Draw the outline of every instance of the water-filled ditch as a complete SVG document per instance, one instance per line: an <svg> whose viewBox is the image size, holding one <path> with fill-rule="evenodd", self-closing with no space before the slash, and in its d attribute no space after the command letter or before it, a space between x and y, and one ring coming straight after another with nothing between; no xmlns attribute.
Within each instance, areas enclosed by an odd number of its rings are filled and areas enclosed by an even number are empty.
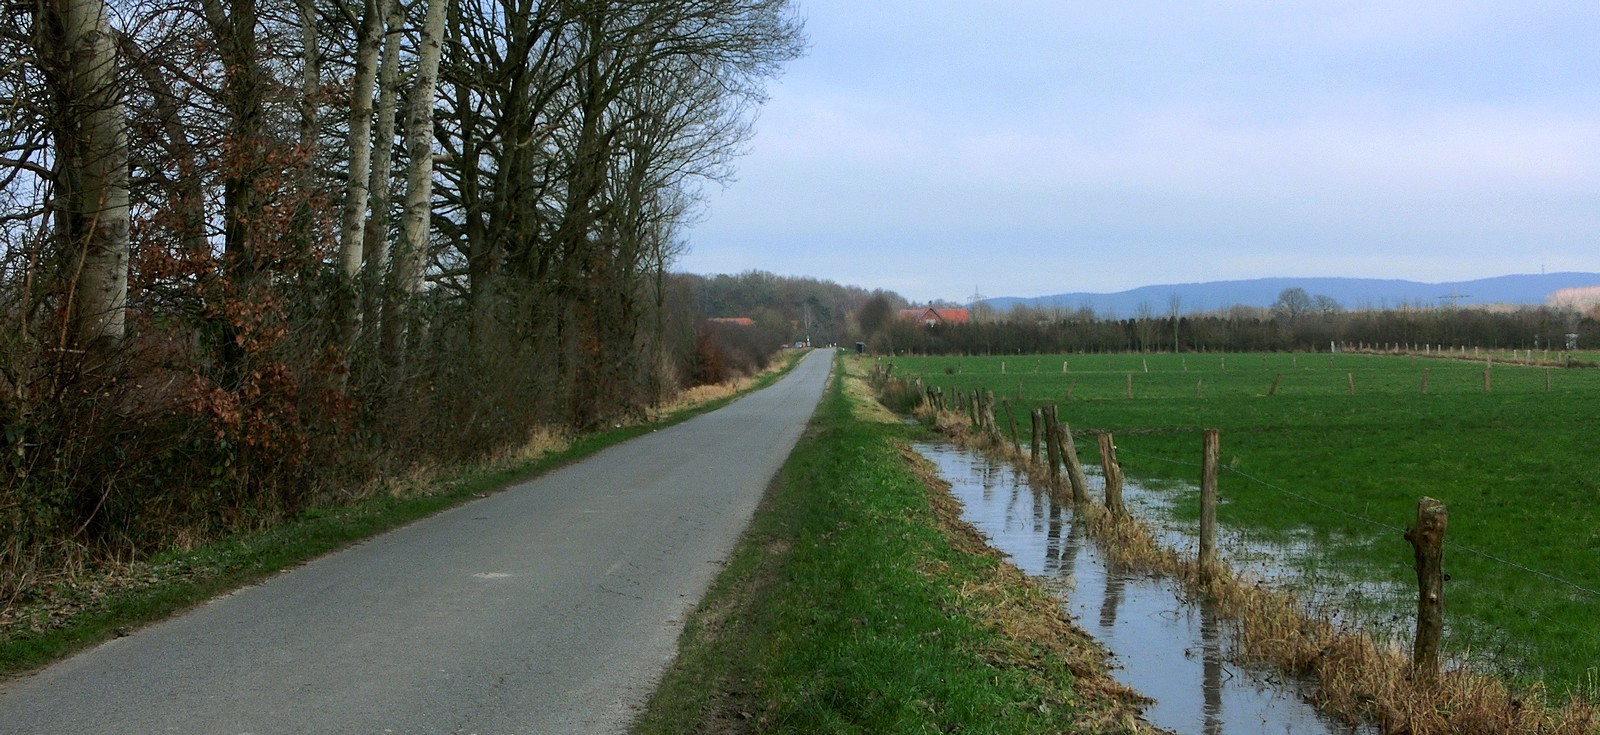
<svg viewBox="0 0 1600 735"><path fill-rule="evenodd" d="M1084 628L1112 652L1118 679L1154 700L1144 713L1149 722L1177 733L1364 733L1377 731L1350 727L1322 716L1303 699L1301 683L1286 680L1266 670L1237 665L1229 659L1230 631L1203 602L1188 600L1174 582L1112 568L1080 523L1074 523L1070 503L1059 505L1049 493L1034 490L1025 477L1005 465L969 451L945 445L918 444L915 449L934 463L964 509L962 516L1024 572L1043 579ZM1124 491L1131 504L1158 502L1135 483L1127 483Z"/></svg>

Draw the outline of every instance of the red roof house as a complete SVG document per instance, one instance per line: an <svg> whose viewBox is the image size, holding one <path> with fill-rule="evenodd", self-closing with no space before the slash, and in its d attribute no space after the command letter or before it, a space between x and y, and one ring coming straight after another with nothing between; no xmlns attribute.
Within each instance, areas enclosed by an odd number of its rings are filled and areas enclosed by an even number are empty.
<svg viewBox="0 0 1600 735"><path fill-rule="evenodd" d="M962 308L939 308L928 307L924 308L903 309L898 312L899 318L904 321L918 321L929 327L946 324L965 324L970 322L970 313L968 309Z"/></svg>

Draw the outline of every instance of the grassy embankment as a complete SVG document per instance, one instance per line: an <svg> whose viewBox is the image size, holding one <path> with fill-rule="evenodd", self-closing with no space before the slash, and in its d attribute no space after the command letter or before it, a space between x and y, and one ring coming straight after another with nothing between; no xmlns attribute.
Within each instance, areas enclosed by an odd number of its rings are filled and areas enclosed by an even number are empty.
<svg viewBox="0 0 1600 735"><path fill-rule="evenodd" d="M1312 553L1302 561L1356 580L1372 580L1401 589L1414 588L1410 549L1396 529L1412 523L1418 498L1428 495L1446 502L1451 515L1446 550L1447 647L1524 686L1543 681L1553 692L1595 698L1600 647L1600 470L1593 449L1600 418L1600 370L1551 370L1500 365L1491 368L1490 392L1484 392L1484 363L1361 355L1197 355L896 358L896 375L918 375L948 391L986 388L1016 403L1024 444L1028 434L1027 408L1055 402L1076 433L1113 431L1126 473L1151 482L1197 483L1202 428L1221 429L1223 462L1221 524L1258 536L1309 539ZM1182 494L1178 513L1196 515L1193 493ZM1078 441L1087 463L1098 462L1093 441ZM1428 392L1422 393L1423 371L1428 370Z"/></svg>
<svg viewBox="0 0 1600 735"><path fill-rule="evenodd" d="M693 389L660 411L652 421L570 438L551 433L532 438L527 446L473 467L421 469L415 475L372 490L369 498L346 506L312 509L281 526L104 570L83 570L69 578L56 579L0 606L0 676L16 674L49 663L75 651L167 617L217 595L251 583L324 554L471 499L491 493L645 433L715 410L745 393L771 384L791 369L802 353L789 353L759 377Z"/></svg>
<svg viewBox="0 0 1600 735"><path fill-rule="evenodd" d="M1055 599L989 550L903 442L915 429L877 408L864 390L844 388L837 376L809 430L770 489L741 545L684 631L678 658L636 728L641 733L726 732L949 732L998 733L1127 731L1135 727L1128 692L1104 675L1104 654L1066 619Z"/></svg>

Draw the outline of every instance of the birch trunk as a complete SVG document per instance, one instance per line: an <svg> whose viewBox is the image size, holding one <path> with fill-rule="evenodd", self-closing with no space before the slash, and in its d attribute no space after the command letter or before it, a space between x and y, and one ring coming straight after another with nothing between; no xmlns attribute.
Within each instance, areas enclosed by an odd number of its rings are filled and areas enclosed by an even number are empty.
<svg viewBox="0 0 1600 735"><path fill-rule="evenodd" d="M350 123L347 138L350 160L340 228L341 270L348 279L354 279L359 273L363 260L364 229L372 153L373 89L378 63L380 18L377 0L366 0L362 20L357 32L356 71L352 82Z"/></svg>
<svg viewBox="0 0 1600 735"><path fill-rule="evenodd" d="M385 347L390 359L397 362L401 359L410 298L422 289L422 264L430 233L433 165L432 136L437 80L448 0L428 0L427 16L419 38L419 58L407 110L406 145L408 163L401 237L392 254L391 291L393 298L385 312Z"/></svg>
<svg viewBox="0 0 1600 735"><path fill-rule="evenodd" d="M391 205L392 155L395 136L398 92L400 41L404 20L404 8L401 0L388 0L385 21L385 37L378 74L378 96L376 125L373 136L372 157L369 187L369 210L364 228L363 262L368 276L368 291L373 291L388 263L389 249L385 241L386 225ZM369 310L375 301L369 293L368 298ZM376 315L368 313L369 321Z"/></svg>
<svg viewBox="0 0 1600 735"><path fill-rule="evenodd" d="M77 253L73 321L75 346L99 353L116 347L125 335L130 229L129 204L129 139L123 104L120 100L114 39L101 0L60 0L58 7L64 43L67 100L63 115L59 187L67 252Z"/></svg>

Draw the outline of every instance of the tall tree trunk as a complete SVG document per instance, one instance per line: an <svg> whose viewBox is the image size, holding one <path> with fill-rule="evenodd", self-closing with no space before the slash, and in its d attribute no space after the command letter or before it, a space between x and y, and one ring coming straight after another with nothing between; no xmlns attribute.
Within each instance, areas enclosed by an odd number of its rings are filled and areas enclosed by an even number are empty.
<svg viewBox="0 0 1600 735"><path fill-rule="evenodd" d="M347 138L350 159L340 228L341 270L346 279L346 286L350 287L360 271L363 260L364 232L372 154L373 86L377 74L381 15L377 0L366 0L361 21L357 31L356 70L352 85L350 105L351 115Z"/></svg>
<svg viewBox="0 0 1600 735"><path fill-rule="evenodd" d="M386 308L384 329L385 353L396 365L404 358L404 336L410 320L410 300L421 290L423 258L426 254L430 230L433 165L433 116L444 26L449 0L428 0L427 16L419 38L419 58L408 106L406 134L406 148L408 157L407 188L403 209L401 238L392 255L391 288L392 299Z"/></svg>
<svg viewBox="0 0 1600 735"><path fill-rule="evenodd" d="M400 39L405 18L404 7L400 0L386 0L385 37L378 74L378 98L376 124L373 136L372 159L369 188L369 206L364 228L363 268L366 275L363 279L364 317L369 323L377 324L378 291L389 260L389 250L387 239L392 187L392 163L396 124L399 76Z"/></svg>
<svg viewBox="0 0 1600 735"><path fill-rule="evenodd" d="M222 163L224 265L232 295L224 297L248 302L259 296L255 293L259 273L265 264L262 249L265 243L265 200L261 185L271 170L268 160L271 144L267 134L265 97L268 78L263 70L257 42L258 8L254 0L202 0L202 7L212 36L217 44L225 79L220 99L228 126L221 145L226 156ZM243 385L247 372L246 361L253 345L232 316L224 316L220 331L220 381L225 390L237 390Z"/></svg>
<svg viewBox="0 0 1600 735"><path fill-rule="evenodd" d="M319 197L314 194L320 190L315 156L319 147L321 54L318 20L312 0L296 0L300 24L302 61L300 97L298 101L300 119L299 124L297 164L299 168L298 184L300 190L292 226L298 246L308 251L313 247L314 225L317 215Z"/></svg>
<svg viewBox="0 0 1600 735"><path fill-rule="evenodd" d="M129 139L123 103L120 99L114 39L101 0L57 0L55 6L63 36L61 52L66 60L62 89L58 171L59 220L64 252L71 254L75 280L71 325L73 345L94 352L104 352L119 345L125 334L130 228L129 205Z"/></svg>

